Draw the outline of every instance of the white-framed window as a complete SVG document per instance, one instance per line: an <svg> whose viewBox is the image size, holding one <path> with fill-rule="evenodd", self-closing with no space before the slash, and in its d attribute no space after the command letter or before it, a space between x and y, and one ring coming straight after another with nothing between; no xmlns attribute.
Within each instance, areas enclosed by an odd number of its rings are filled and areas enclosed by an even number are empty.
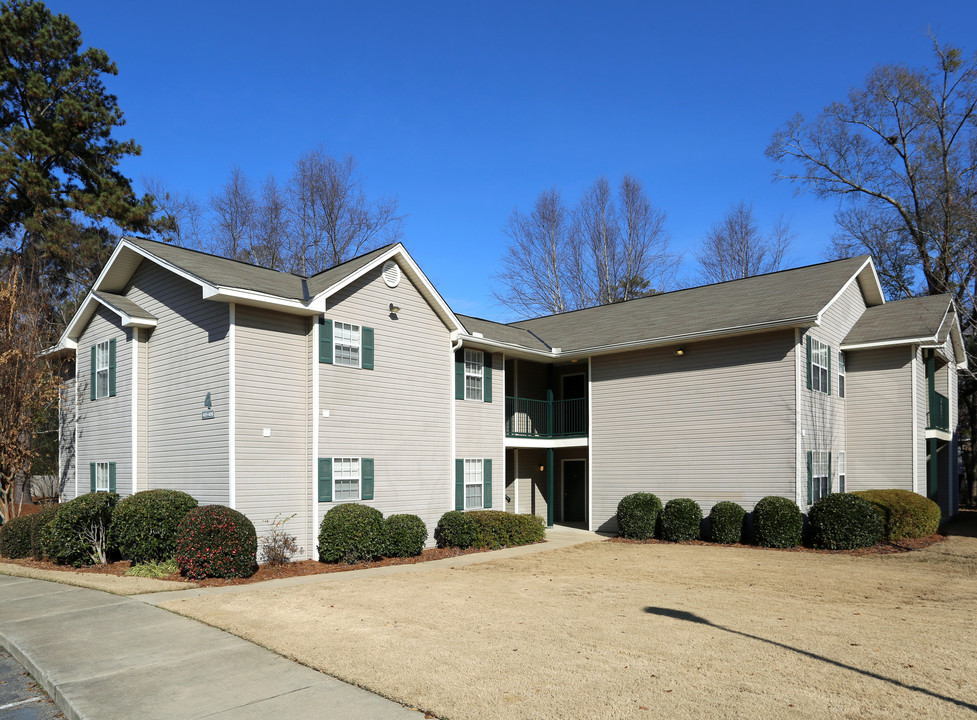
<svg viewBox="0 0 977 720"><path fill-rule="evenodd" d="M359 368L361 364L361 326L335 321L334 326L333 338L334 346L334 364L349 367Z"/></svg>
<svg viewBox="0 0 977 720"><path fill-rule="evenodd" d="M95 361L95 398L98 399L104 398L109 396L110 382L110 341L106 341L96 344Z"/></svg>
<svg viewBox="0 0 977 720"><path fill-rule="evenodd" d="M846 451L839 451L837 455L838 487L838 491L842 493L846 492Z"/></svg>
<svg viewBox="0 0 977 720"><path fill-rule="evenodd" d="M482 401L483 397L483 382L484 352L477 350L465 349L464 353L465 365L465 400L473 400Z"/></svg>
<svg viewBox="0 0 977 720"><path fill-rule="evenodd" d="M830 452L812 451L812 487L811 502L812 504L822 497L826 496L830 491Z"/></svg>
<svg viewBox="0 0 977 720"><path fill-rule="evenodd" d="M95 465L95 492L110 492L110 462L97 462Z"/></svg>
<svg viewBox="0 0 977 720"><path fill-rule="evenodd" d="M480 459L464 459L465 510L482 509L484 496L483 491L484 487L483 480L483 461Z"/></svg>
<svg viewBox="0 0 977 720"><path fill-rule="evenodd" d="M838 395L840 398L844 398L846 389L845 384L846 379L845 358L843 351L839 351L837 356L838 372Z"/></svg>
<svg viewBox="0 0 977 720"><path fill-rule="evenodd" d="M344 458L339 457L333 458L332 465L333 492L332 497L334 501L360 500L361 474L361 467L360 458Z"/></svg>
<svg viewBox="0 0 977 720"><path fill-rule="evenodd" d="M820 392L828 393L830 380L829 373L830 352L828 345L816 339L812 338L810 347L811 357L811 386L813 390Z"/></svg>

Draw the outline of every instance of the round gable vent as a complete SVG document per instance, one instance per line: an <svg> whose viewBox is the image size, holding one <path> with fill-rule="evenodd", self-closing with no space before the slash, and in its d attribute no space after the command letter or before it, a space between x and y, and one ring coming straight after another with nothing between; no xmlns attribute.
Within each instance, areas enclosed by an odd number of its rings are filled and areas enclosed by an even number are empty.
<svg viewBox="0 0 977 720"><path fill-rule="evenodd" d="M401 278L401 270L398 264L391 260L389 260L383 264L382 275L384 281L388 287L393 288L397 287L399 285Z"/></svg>

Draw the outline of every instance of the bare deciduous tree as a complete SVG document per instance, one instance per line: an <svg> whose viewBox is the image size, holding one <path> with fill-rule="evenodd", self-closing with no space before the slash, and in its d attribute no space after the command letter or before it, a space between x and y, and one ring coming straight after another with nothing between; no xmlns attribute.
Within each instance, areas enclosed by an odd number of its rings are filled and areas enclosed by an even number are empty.
<svg viewBox="0 0 977 720"><path fill-rule="evenodd" d="M174 193L167 190L162 180L157 177L143 178L143 184L156 209L155 215L159 229L156 233L163 239L182 247L200 249L202 245L204 211L199 202L189 194Z"/></svg>
<svg viewBox="0 0 977 720"><path fill-rule="evenodd" d="M36 453L33 440L36 423L41 413L57 402L60 383L51 363L41 355L51 337L44 325L44 310L40 302L41 295L27 282L19 265L15 262L5 272L0 284L0 397L4 398L0 406L0 514L6 519L18 515L25 495L29 496L31 469Z"/></svg>
<svg viewBox="0 0 977 720"><path fill-rule="evenodd" d="M700 279L707 284L749 277L779 270L792 239L789 222L781 219L767 235L762 234L754 216L752 205L742 201L730 207L718 223L713 225L701 243L696 255L700 267L699 271Z"/></svg>
<svg viewBox="0 0 977 720"><path fill-rule="evenodd" d="M514 210L504 228L509 241L501 272L495 276L500 288L494 295L498 301L522 315L550 314L627 300L660 291L670 283L679 258L669 252L667 235L664 228L665 214L652 206L637 179L627 174L620 183L616 199L608 180L601 176L587 189L572 212L563 204L559 190L554 188L540 193L529 215Z"/></svg>
<svg viewBox="0 0 977 720"><path fill-rule="evenodd" d="M897 296L949 293L954 297L965 335L972 335L977 317L977 85L977 56L967 59L959 49L940 44L932 38L936 61L933 72L894 64L877 67L867 77L864 87L850 91L847 101L830 104L811 122L797 115L775 134L766 154L781 164L777 177L790 181L822 198L837 199L843 203L838 215L840 232L834 241L835 255L844 256L866 251L875 257L878 272L887 292ZM971 376L961 383L961 417L967 419L966 435L977 438L977 414L966 414L967 397L977 391L977 384ZM971 462L967 468L971 497L977 496L977 475Z"/></svg>
<svg viewBox="0 0 977 720"><path fill-rule="evenodd" d="M210 205L214 214L212 226L212 243L216 251L226 257L238 260L247 260L255 230L257 211L257 205L251 183L240 168L236 166L231 171L230 178L218 193L211 196Z"/></svg>

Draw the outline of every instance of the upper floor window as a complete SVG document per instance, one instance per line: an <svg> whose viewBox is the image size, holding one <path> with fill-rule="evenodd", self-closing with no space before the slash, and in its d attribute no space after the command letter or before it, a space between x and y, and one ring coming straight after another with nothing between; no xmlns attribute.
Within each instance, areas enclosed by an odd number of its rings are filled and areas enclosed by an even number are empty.
<svg viewBox="0 0 977 720"><path fill-rule="evenodd" d="M96 398L101 398L108 397L109 393L109 341L105 341L97 344L96 349L96 362L95 366L96 388ZM107 472L107 464L101 463L98 465L106 465L106 474Z"/></svg>
<svg viewBox="0 0 977 720"><path fill-rule="evenodd" d="M483 398L483 379L484 355L482 351L465 349L464 353L465 377L465 399L481 401Z"/></svg>
<svg viewBox="0 0 977 720"><path fill-rule="evenodd" d="M334 325L334 364L352 367L360 368L360 326L336 321Z"/></svg>
<svg viewBox="0 0 977 720"><path fill-rule="evenodd" d="M809 350L810 374L810 386L813 390L830 394L830 349L828 345L814 338L810 338Z"/></svg>
<svg viewBox="0 0 977 720"><path fill-rule="evenodd" d="M846 382L845 357L843 352L839 351L837 356L838 366L838 396L844 399L846 391Z"/></svg>

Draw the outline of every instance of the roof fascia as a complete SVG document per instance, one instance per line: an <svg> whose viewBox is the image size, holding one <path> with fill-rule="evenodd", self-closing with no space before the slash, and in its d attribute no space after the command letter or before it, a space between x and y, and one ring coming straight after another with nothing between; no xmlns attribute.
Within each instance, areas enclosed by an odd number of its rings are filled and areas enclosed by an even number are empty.
<svg viewBox="0 0 977 720"><path fill-rule="evenodd" d="M205 299L230 303L236 303L267 308L290 313L310 316L320 314L325 311L324 302L320 305L314 302L308 303L298 300L283 298L279 296L245 289L222 286L203 286L202 297Z"/></svg>
<svg viewBox="0 0 977 720"><path fill-rule="evenodd" d="M217 287L183 268L152 253L130 242L126 238L122 239L93 286L94 291L99 289L103 277L110 268L118 252L125 248L130 249L145 258L189 281L202 287L205 291L212 290L216 291Z"/></svg>
<svg viewBox="0 0 977 720"><path fill-rule="evenodd" d="M938 343L936 336L927 336L923 337L918 337L896 338L887 340L870 342L866 343L843 344L839 347L843 351L847 351L869 349L874 349L906 345L916 344L927 347L936 347Z"/></svg>
<svg viewBox="0 0 977 720"><path fill-rule="evenodd" d="M81 334L83 327L87 325L94 313L90 305L95 302L111 311L119 317L123 327L146 328L153 328L157 326L157 319L134 318L97 295L94 291L90 291L67 327L55 348L69 347L76 348L78 339Z"/></svg>
<svg viewBox="0 0 977 720"><path fill-rule="evenodd" d="M325 312L327 299L334 294L357 280L372 270L393 257L397 256L405 262L420 281L427 294L450 331L465 331L464 327L433 285L400 242L388 250L319 293L309 303L323 308L317 312Z"/></svg>
<svg viewBox="0 0 977 720"><path fill-rule="evenodd" d="M868 266L871 271L871 277L880 302L875 303L875 305L885 304L885 300L872 259L869 256L862 265L858 269L832 298L821 310L817 316L817 324L821 324L823 316L832 306L848 289L853 283L858 282L859 278ZM863 295L867 295L864 288L860 285L860 289ZM866 297L867 302L874 299Z"/></svg>

